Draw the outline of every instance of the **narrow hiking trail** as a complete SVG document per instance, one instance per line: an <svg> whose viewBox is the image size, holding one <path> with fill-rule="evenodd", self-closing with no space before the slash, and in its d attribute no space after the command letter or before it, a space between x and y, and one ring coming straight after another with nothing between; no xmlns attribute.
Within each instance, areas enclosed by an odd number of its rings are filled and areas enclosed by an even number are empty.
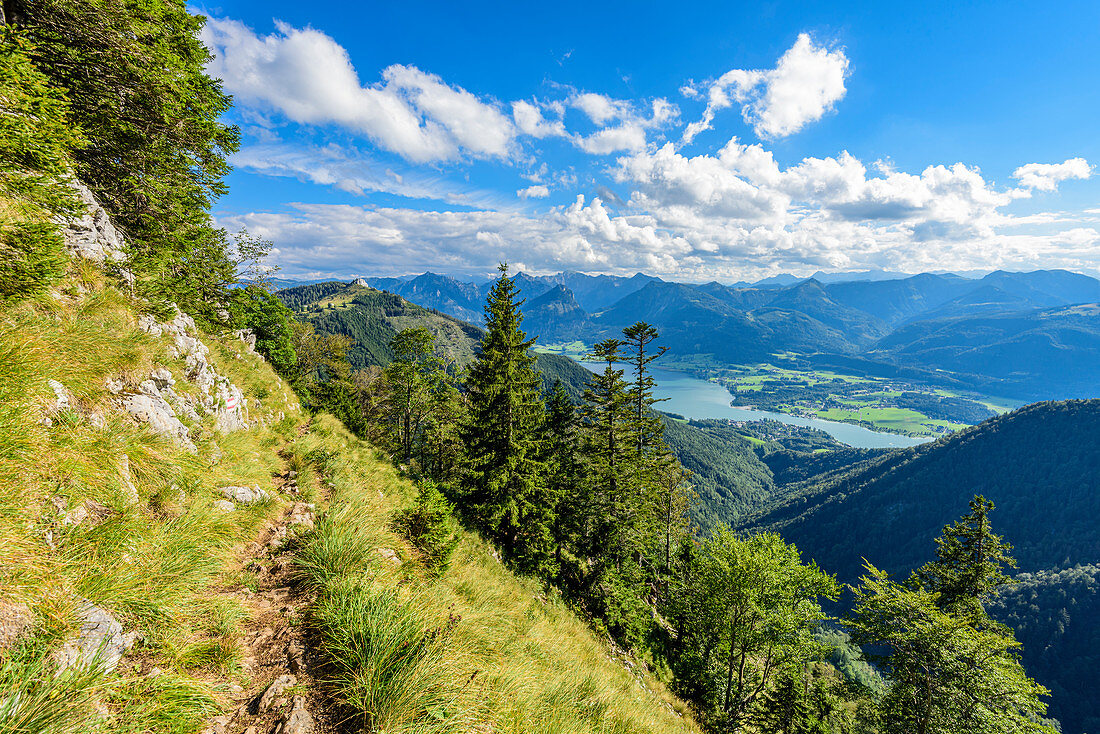
<svg viewBox="0 0 1100 734"><path fill-rule="evenodd" d="M313 528L316 517L316 504L293 500L276 516L264 523L255 539L245 544L227 576L238 582L217 588L213 593L233 598L246 610L247 616L240 621L240 670L228 687L227 711L210 719L202 734L328 734L339 731L338 721L325 702L319 683L320 660L309 640L304 621L313 596L302 586L294 582L292 557L286 548L295 531ZM292 498L301 494L294 471L273 477L277 496ZM318 486L312 488L312 496L325 497L323 483L316 479ZM309 431L309 424L299 429L299 438Z"/></svg>

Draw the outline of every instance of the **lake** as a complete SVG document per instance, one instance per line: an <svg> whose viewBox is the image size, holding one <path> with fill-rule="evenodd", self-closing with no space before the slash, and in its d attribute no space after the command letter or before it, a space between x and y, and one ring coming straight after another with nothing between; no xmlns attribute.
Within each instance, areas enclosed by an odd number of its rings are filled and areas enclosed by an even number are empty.
<svg viewBox="0 0 1100 734"><path fill-rule="evenodd" d="M909 447L933 440L925 437L920 438L873 431L853 424L789 415L781 413L730 406L731 394L720 385L679 372L654 368L652 374L657 383L655 397L668 399L655 407L663 411L679 414L692 419L714 418L747 421L771 419L791 425L812 427L826 432L842 443L859 448L888 448ZM580 362L591 371L599 370L599 364Z"/></svg>

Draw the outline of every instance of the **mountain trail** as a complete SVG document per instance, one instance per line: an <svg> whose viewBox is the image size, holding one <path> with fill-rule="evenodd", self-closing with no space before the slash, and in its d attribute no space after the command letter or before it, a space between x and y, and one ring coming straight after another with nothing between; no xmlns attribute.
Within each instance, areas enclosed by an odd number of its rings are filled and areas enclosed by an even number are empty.
<svg viewBox="0 0 1100 734"><path fill-rule="evenodd" d="M293 500L275 519L267 522L254 540L245 544L229 576L241 582L216 589L214 593L234 598L247 610L247 617L241 621L241 661L239 674L228 689L229 706L225 712L210 719L202 734L328 734L339 730L338 721L325 702L318 684L320 662L303 623L313 596L294 581L292 560L287 546L295 528L312 528L315 520L315 504ZM283 496L299 494L295 472L274 477L276 489ZM299 428L299 436L308 431L308 423ZM315 489L317 496L324 496L323 485Z"/></svg>

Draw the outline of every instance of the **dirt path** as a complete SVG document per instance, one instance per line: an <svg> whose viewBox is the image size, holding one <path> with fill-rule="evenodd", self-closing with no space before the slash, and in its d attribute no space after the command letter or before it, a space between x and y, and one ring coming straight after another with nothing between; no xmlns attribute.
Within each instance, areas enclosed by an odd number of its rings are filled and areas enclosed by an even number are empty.
<svg viewBox="0 0 1100 734"><path fill-rule="evenodd" d="M294 502L285 508L279 517L267 523L255 540L244 545L236 570L244 571L248 580L244 585L214 591L238 599L248 611L248 618L242 622L242 659L239 680L247 685L232 684L229 689L231 710L211 719L203 734L328 734L339 730L338 724L326 706L317 683L319 661L307 641L303 620L311 600L307 592L293 582L291 556L283 550L292 527L312 528L315 517L313 504ZM294 478L275 477L281 495L294 491Z"/></svg>

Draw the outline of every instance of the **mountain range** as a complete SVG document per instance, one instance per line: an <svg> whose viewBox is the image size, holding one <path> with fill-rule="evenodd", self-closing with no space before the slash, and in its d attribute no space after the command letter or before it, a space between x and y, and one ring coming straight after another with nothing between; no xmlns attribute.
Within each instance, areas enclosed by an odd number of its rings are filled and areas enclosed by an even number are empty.
<svg viewBox="0 0 1100 734"><path fill-rule="evenodd" d="M1100 279L1060 270L1021 273L998 271L977 279L930 273L901 277L874 273L795 280L779 277L751 285L693 284L671 282L641 274L627 277L564 272L549 276L518 273L515 278L524 299L525 329L543 344L579 340L589 344L618 334L622 328L640 319L655 325L679 363L699 369L766 362L778 354L801 356L823 365L842 363L857 374L880 374L894 370L926 382L1026 400L1100 396ZM358 283L399 295L411 302L482 326L482 305L491 283L464 282L446 275L427 273L409 278L360 278Z"/></svg>

